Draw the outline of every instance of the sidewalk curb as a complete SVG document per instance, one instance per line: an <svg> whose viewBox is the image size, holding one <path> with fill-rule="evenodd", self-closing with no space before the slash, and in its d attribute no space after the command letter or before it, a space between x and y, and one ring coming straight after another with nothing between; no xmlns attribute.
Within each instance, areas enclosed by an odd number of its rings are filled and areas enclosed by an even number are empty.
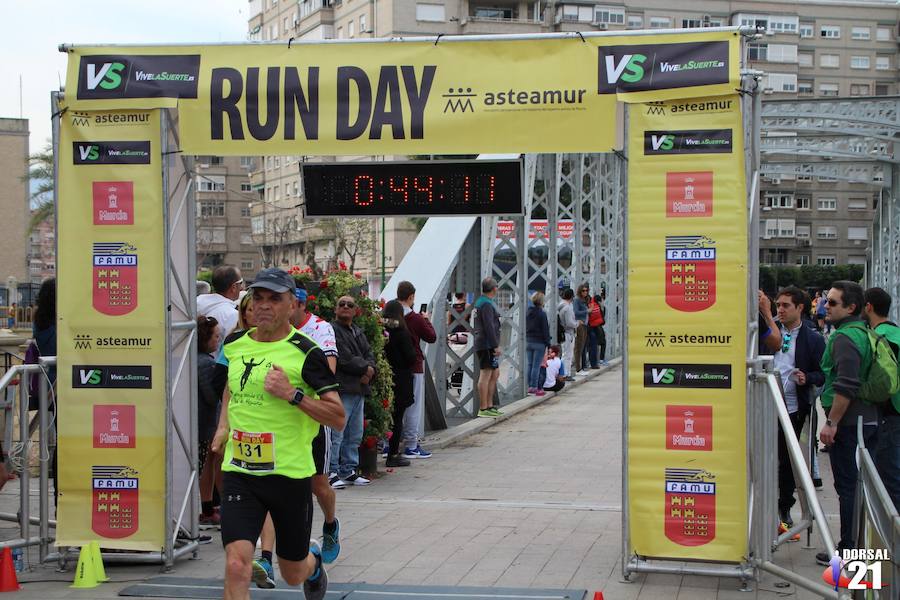
<svg viewBox="0 0 900 600"><path fill-rule="evenodd" d="M481 418L475 417L460 425L436 432L428 432L427 442L428 448L442 449L487 429L514 416L524 412L542 403L581 385L621 365L621 358L615 358L610 360L608 364L596 370L592 370L586 375L573 382L567 382L565 389L558 393L550 392L541 397L530 395L503 406L504 415L493 418Z"/></svg>

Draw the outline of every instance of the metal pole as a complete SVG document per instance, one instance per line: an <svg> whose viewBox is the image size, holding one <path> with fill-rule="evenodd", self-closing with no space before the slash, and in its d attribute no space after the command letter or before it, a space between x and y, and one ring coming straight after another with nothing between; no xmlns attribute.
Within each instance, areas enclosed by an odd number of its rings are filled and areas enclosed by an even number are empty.
<svg viewBox="0 0 900 600"><path fill-rule="evenodd" d="M381 282L380 286L383 291L386 285L386 221L384 217L381 217L381 247L382 251L381 256Z"/></svg>
<svg viewBox="0 0 900 600"><path fill-rule="evenodd" d="M632 554L630 535L630 519L629 472L628 468L629 408L628 383L629 379L628 358L628 283L626 274L628 266L628 253L627 238L630 225L627 218L624 220L622 254L622 271L623 290L621 308L622 354L622 485L622 575L624 579L628 580L632 571L630 558ZM630 105L625 104L624 109L624 146L623 151L626 159L630 150L629 143ZM616 290L607 290L607 307L611 306L609 299L615 300ZM620 206L621 198L617 198L616 207ZM625 188L621 188L620 196L626 193Z"/></svg>
<svg viewBox="0 0 900 600"><path fill-rule="evenodd" d="M166 462L164 511L166 527L163 552L163 560L166 570L170 569L174 561L174 536L177 529L172 523L172 496L174 484L173 443L169 425L176 420L172 409L173 395L167 382L165 388L166 403L165 412L165 457ZM169 216L169 183L168 168L173 155L169 154L170 150L169 135L169 110L159 110L160 116L161 173L162 185L164 236L164 296L167 304L170 300L170 277L178 275L172 273L169 239L170 229ZM166 333L165 338L165 356L168 381L174 381L171 377L171 341ZM172 321L171 312L165 311L166 330L168 331Z"/></svg>
<svg viewBox="0 0 900 600"><path fill-rule="evenodd" d="M49 465L52 459L49 450L48 440L49 432L48 405L48 397L49 383L45 375L40 376L39 399L39 462L40 468L39 491L39 514L40 520L39 533L41 541L39 551L39 558L42 563L47 554L50 539L49 524Z"/></svg>

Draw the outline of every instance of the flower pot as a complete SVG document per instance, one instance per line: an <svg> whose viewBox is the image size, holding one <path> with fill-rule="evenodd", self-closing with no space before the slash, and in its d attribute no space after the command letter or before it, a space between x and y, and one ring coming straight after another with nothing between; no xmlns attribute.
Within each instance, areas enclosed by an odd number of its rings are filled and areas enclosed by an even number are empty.
<svg viewBox="0 0 900 600"><path fill-rule="evenodd" d="M377 462L378 454L377 449L372 447L360 446L359 451L359 469L361 473L365 475L372 474L377 472Z"/></svg>

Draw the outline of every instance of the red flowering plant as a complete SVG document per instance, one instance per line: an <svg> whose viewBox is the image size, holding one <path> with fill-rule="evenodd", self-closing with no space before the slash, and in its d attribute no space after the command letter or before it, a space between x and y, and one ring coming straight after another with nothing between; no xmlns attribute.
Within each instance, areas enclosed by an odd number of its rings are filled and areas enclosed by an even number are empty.
<svg viewBox="0 0 900 600"><path fill-rule="evenodd" d="M364 331L376 361L376 376L370 384L371 393L366 399L362 447L375 448L377 442L391 429L393 394L391 368L384 355L385 338L381 318L382 303L369 297L366 291L366 283L358 273L353 274L341 260L337 268L326 273L321 281L316 281L312 269L295 266L287 270L298 283L303 283L308 292L307 310L331 322L335 317L334 309L339 298L346 295L353 298L358 309L353 323Z"/></svg>

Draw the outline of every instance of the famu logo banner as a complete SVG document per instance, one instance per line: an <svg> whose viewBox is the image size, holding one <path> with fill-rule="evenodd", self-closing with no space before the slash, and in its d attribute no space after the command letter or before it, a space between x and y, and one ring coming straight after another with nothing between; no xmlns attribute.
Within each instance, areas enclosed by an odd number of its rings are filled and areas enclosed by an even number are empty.
<svg viewBox="0 0 900 600"><path fill-rule="evenodd" d="M644 131L644 155L692 154L732 153L732 129L712 129L708 130Z"/></svg>
<svg viewBox="0 0 900 600"><path fill-rule="evenodd" d="M599 46L598 77L598 94L607 94L637 92L728 83L729 79L729 41L709 41L660 44Z"/></svg>
<svg viewBox="0 0 900 600"><path fill-rule="evenodd" d="M200 54L194 55L138 55L134 56L102 55L82 56L79 65L77 99L144 98L197 98L200 61Z"/></svg>

